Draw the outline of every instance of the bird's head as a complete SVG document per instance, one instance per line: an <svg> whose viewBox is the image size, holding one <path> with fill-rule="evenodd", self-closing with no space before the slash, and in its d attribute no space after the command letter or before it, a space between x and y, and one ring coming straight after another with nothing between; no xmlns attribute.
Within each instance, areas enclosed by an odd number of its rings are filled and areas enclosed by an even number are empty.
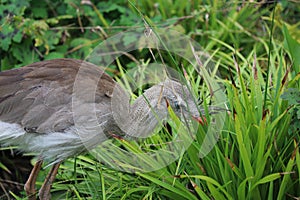
<svg viewBox="0 0 300 200"><path fill-rule="evenodd" d="M199 107L197 105L195 97L190 89L186 86L180 82L168 79L158 84L153 86L145 91L144 95L143 95L138 98L133 106L133 113L134 118L138 118L138 116L144 116L142 121L146 122L150 119L158 119L162 120L166 118L169 114L170 110L168 109L171 107L175 114L179 117L184 117L187 119L193 118L202 123L200 117L201 116ZM144 115L139 114L143 113Z"/></svg>
<svg viewBox="0 0 300 200"><path fill-rule="evenodd" d="M156 86L161 87L161 94L158 103L163 102L162 104L168 108L170 106L177 116L182 117L184 117L183 116L187 118L191 117L195 119L202 124L203 123L205 119L200 116L202 115L198 112L200 111L201 112L196 102L197 102L191 90L186 86L179 82L168 79L168 80L164 81Z"/></svg>
<svg viewBox="0 0 300 200"><path fill-rule="evenodd" d="M198 122L203 123L204 120L200 117L199 109L195 100L195 98L187 87L179 82L168 79L160 83L151 87L145 91L143 95L141 95L135 100L133 104L127 107L128 103L119 103L122 102L127 102L125 95L121 95L121 91L118 95L114 95L119 101L114 102L114 111L113 113L114 119L120 128L125 134L137 137L146 137L153 133L153 130L164 120L170 116L170 106L178 117L182 119L183 117L188 120L193 118L197 120Z"/></svg>

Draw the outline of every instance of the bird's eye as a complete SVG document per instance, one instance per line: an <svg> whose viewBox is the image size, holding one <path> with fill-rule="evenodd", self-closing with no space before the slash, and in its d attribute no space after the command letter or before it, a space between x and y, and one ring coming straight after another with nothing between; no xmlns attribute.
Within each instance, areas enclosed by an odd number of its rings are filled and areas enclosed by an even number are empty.
<svg viewBox="0 0 300 200"><path fill-rule="evenodd" d="M176 100L174 105L176 110L179 110L180 108L179 102L177 101Z"/></svg>

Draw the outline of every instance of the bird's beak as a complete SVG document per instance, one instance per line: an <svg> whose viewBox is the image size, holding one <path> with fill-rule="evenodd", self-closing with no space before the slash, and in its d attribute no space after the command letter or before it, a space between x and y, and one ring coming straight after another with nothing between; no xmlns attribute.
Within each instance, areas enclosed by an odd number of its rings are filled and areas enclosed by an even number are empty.
<svg viewBox="0 0 300 200"><path fill-rule="evenodd" d="M193 116L193 120L194 119L199 123L202 125L208 124L207 123L207 121L205 117L203 116L197 117Z"/></svg>

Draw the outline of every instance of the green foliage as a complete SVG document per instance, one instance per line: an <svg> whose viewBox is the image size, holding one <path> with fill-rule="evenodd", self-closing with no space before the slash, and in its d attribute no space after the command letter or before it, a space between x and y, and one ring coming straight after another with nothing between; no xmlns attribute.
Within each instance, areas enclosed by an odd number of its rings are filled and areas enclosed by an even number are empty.
<svg viewBox="0 0 300 200"><path fill-rule="evenodd" d="M83 3L79 0L75 1L63 0L48 1L30 0L24 1L9 0L5 1L1 1L0 13L2 13L0 17L1 26L0 29L0 35L1 71L15 67L23 66L40 60L67 57L85 59L92 50L91 49L110 34L113 34L117 31L111 28L109 24L113 24L116 26L121 25L125 27L135 25L138 18L128 8L121 6L116 2ZM109 18L104 17L109 15Z"/></svg>
<svg viewBox="0 0 300 200"><path fill-rule="evenodd" d="M300 133L300 122L299 124L300 118L300 93L299 88L289 88L287 91L282 94L281 98L288 101L288 105L291 107L289 113L291 116L291 120L289 129L289 133L291 134L296 133Z"/></svg>
<svg viewBox="0 0 300 200"><path fill-rule="evenodd" d="M284 42L284 46L290 54L292 59L292 63L293 69L295 72L296 73L300 73L300 57L297 55L300 55L300 43L299 43L294 39L290 35L286 26L283 26L283 31L285 38Z"/></svg>

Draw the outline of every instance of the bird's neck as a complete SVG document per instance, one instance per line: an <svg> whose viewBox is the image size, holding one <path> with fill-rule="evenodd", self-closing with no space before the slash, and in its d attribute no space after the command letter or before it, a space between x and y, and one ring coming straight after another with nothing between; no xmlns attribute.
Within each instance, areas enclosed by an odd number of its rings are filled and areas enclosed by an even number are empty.
<svg viewBox="0 0 300 200"><path fill-rule="evenodd" d="M135 101L130 107L130 117L132 121L131 126L133 128L129 129L134 132L133 133L140 137L147 137L153 133L158 125L167 117L167 108L165 100L162 97L159 92L156 88L150 88L142 95L138 97Z"/></svg>
<svg viewBox="0 0 300 200"><path fill-rule="evenodd" d="M165 100L162 97L161 93L157 87L152 87L145 91L145 93L137 98L131 106L129 103L129 98L123 95L124 99L128 102L123 105L118 110L117 123L121 129L127 135L135 137L140 137L145 138L152 134L158 126L167 116L167 108Z"/></svg>

